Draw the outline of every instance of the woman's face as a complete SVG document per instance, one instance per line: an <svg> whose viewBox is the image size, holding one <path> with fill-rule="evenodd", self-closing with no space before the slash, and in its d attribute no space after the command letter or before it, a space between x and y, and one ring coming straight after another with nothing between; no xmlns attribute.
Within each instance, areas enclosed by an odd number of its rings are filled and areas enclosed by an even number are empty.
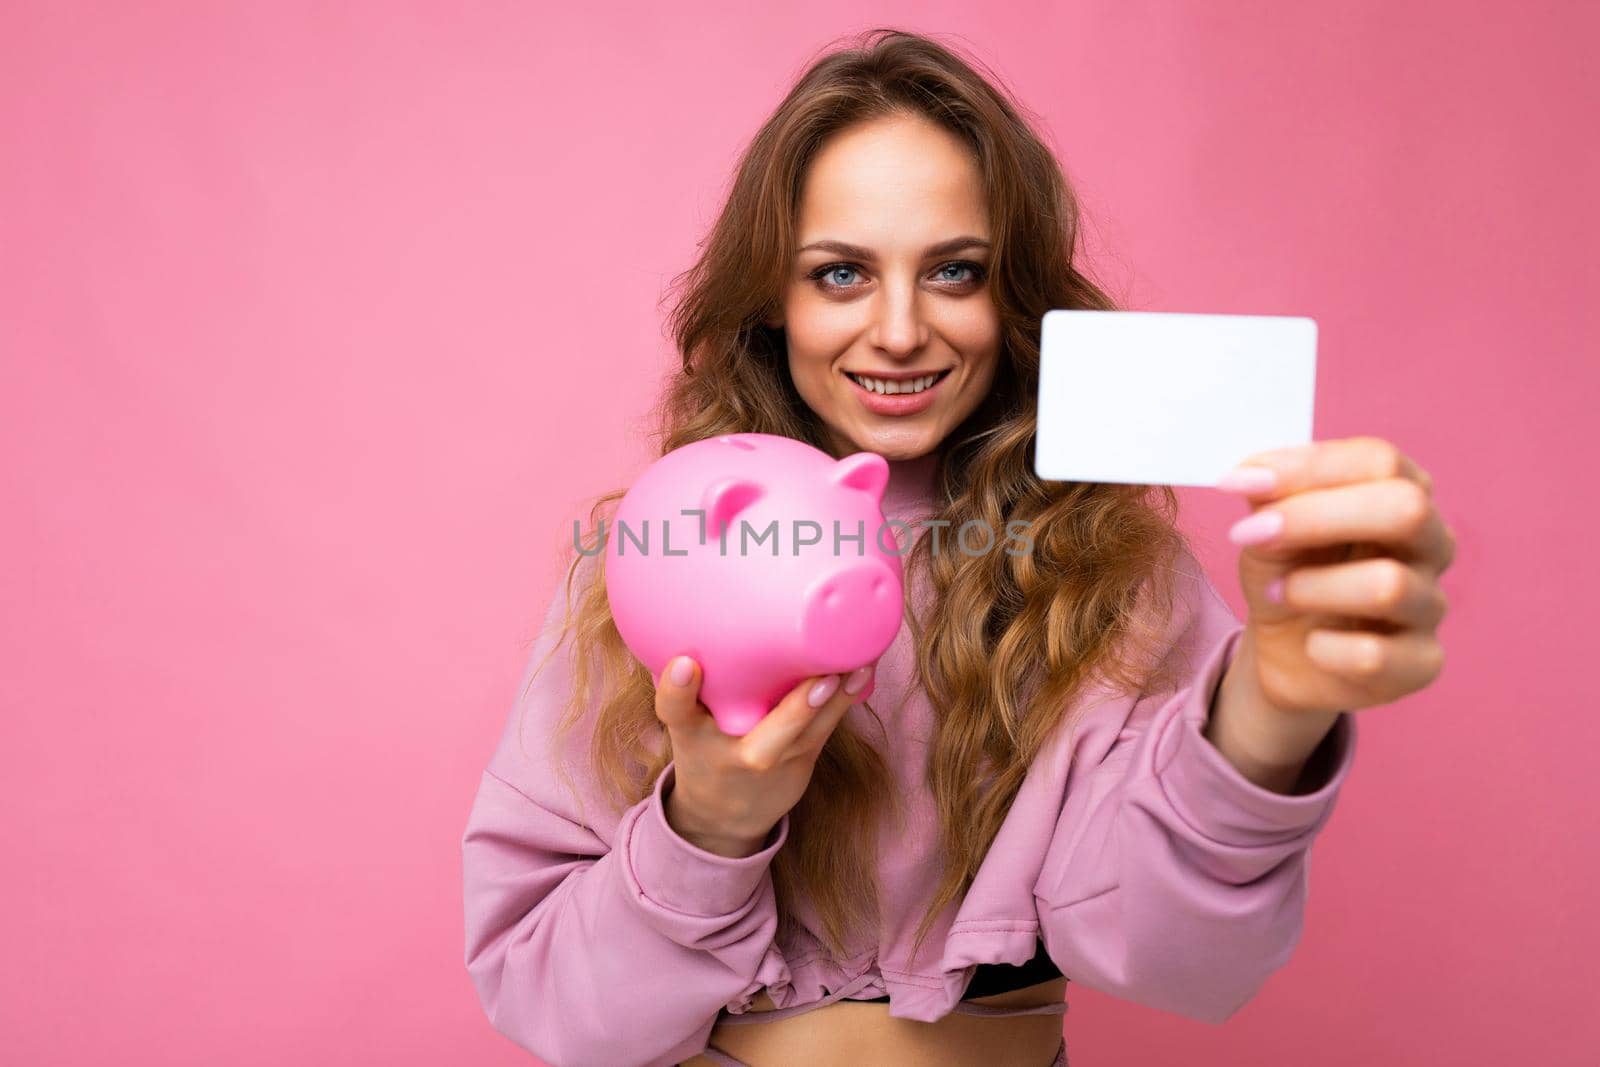
<svg viewBox="0 0 1600 1067"><path fill-rule="evenodd" d="M961 140L928 120L898 116L856 125L831 137L811 162L802 185L797 223L798 249L783 296L782 316L767 323L785 328L789 371L800 395L822 420L834 455L870 450L894 461L931 453L979 404L991 385L998 360L999 318L988 287L989 235L980 171Z"/></svg>

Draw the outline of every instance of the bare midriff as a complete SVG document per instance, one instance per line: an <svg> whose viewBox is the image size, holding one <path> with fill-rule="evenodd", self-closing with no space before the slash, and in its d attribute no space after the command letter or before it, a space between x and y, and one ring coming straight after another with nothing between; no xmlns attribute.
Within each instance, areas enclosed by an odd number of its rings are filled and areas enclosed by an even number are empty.
<svg viewBox="0 0 1600 1067"><path fill-rule="evenodd" d="M862 1067L968 1067L976 1063L1047 1067L1053 1063L1062 1041L1063 1017L1058 1014L987 1017L952 1012L932 1023L890 1017L888 1004L842 1000L800 1014L767 1023L716 1025L708 1043L753 1067ZM967 1003L1000 1007L1035 1007L1063 1001L1068 981L1063 977L1025 988L971 999ZM776 1010L764 989L753 1000L750 1012ZM710 1059L698 1055L682 1062L681 1067L715 1067Z"/></svg>

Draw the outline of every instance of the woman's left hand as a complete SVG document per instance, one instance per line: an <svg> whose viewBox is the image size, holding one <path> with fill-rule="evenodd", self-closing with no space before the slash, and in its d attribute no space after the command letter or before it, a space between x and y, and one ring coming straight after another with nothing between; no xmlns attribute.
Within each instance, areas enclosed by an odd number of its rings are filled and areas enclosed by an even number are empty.
<svg viewBox="0 0 1600 1067"><path fill-rule="evenodd" d="M1454 559L1456 540L1433 504L1431 477L1389 442L1373 437L1354 437L1259 453L1240 463L1240 469L1273 471L1274 485L1257 488L1225 478L1217 487L1243 494L1253 511L1230 530L1230 539L1241 546L1238 574L1249 608L1246 626L1261 696L1282 711L1344 711L1392 702L1430 684L1442 670L1443 652L1436 631L1448 608L1437 579Z"/></svg>

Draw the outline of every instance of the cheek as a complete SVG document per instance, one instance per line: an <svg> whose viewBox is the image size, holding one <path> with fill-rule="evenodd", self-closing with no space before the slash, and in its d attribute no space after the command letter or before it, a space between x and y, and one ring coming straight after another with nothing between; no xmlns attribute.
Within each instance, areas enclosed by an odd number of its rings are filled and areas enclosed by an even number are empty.
<svg viewBox="0 0 1600 1067"><path fill-rule="evenodd" d="M801 298L790 301L785 314L785 335L792 371L797 377L803 374L822 378L828 374L834 362L848 349L860 332L860 325L856 320L857 315L850 309Z"/></svg>
<svg viewBox="0 0 1600 1067"><path fill-rule="evenodd" d="M978 371L973 377L987 381L993 374L997 364L1000 341L1000 326L997 313L992 305L976 305L953 310L940 329L947 341Z"/></svg>
<svg viewBox="0 0 1600 1067"><path fill-rule="evenodd" d="M997 350L1000 331L999 314L992 302L974 300L962 303L959 308L953 310L948 326L948 335L964 352L974 354Z"/></svg>
<svg viewBox="0 0 1600 1067"><path fill-rule="evenodd" d="M974 378L984 390L988 389L998 371L999 359L996 343L992 341L982 356L975 362L978 370Z"/></svg>
<svg viewBox="0 0 1600 1067"><path fill-rule="evenodd" d="M791 345L801 352L817 356L833 355L842 350L861 329L861 312L856 306L830 302L803 296L790 301L786 319L786 329Z"/></svg>

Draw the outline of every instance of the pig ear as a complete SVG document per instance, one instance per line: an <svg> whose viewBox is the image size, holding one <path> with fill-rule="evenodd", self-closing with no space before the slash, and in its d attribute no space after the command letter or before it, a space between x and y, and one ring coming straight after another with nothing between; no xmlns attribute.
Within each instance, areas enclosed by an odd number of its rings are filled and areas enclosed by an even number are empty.
<svg viewBox="0 0 1600 1067"><path fill-rule="evenodd" d="M830 480L841 487L865 491L876 501L880 502L888 480L889 472L887 462L879 454L868 452L858 452L837 462Z"/></svg>
<svg viewBox="0 0 1600 1067"><path fill-rule="evenodd" d="M720 537L724 528L737 514L763 495L763 489L759 484L747 478L729 477L715 482L707 488L702 498L701 506L705 513L706 530L710 537Z"/></svg>

